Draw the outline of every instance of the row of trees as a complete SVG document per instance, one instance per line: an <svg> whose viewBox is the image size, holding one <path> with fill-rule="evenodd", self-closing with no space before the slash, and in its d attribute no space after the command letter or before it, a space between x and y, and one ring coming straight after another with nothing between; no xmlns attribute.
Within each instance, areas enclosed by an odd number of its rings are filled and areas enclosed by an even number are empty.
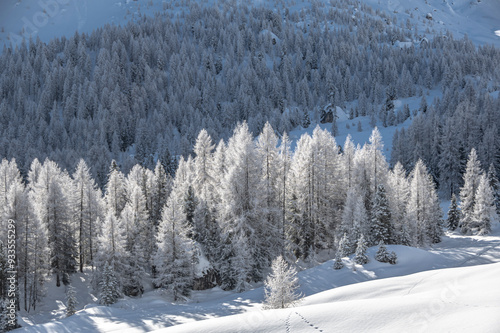
<svg viewBox="0 0 500 333"><path fill-rule="evenodd" d="M205 129L198 134L193 156L181 160L174 179L170 178L159 161L153 171L136 164L126 176L114 161L111 165L104 193L97 186L86 163L82 159L72 174L60 169L56 163L49 160L32 162L27 182L23 182L14 160L3 160L0 166L0 195L3 221L12 218L16 223L19 292L22 307L27 311L34 310L43 293L43 285L49 271L55 274L57 285L70 283L68 276L88 265L94 267L94 285L104 304L113 303L121 294L138 295L142 293L144 276L150 276L156 286L168 288L176 299L189 295L194 280L205 273L198 268L198 260L203 256L217 274L217 281L225 289L243 291L251 281L260 281L273 259L280 255L292 262L299 260L313 263L318 252L335 250L341 241L347 249L345 254L354 253L358 239L364 238L369 246L380 243L425 246L439 241L442 227L441 212L434 184L421 160L408 176L400 164L391 170L382 152L383 146L379 132L375 128L368 144L355 147L350 138L339 148L330 132L317 127L311 135L305 134L298 140L294 153L286 133L279 138L269 123L255 140L245 122L237 126L227 143L220 141L216 146ZM0 236L4 243L6 237L3 232Z"/></svg>

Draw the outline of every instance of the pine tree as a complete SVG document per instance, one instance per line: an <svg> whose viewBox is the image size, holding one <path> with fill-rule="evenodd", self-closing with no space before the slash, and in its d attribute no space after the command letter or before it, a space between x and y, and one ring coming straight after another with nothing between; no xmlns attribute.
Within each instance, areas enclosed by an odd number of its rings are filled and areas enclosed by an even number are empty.
<svg viewBox="0 0 500 333"><path fill-rule="evenodd" d="M476 200L473 213L472 222L469 227L471 232L474 234L484 235L491 232L491 226L492 222L496 221L498 217L496 211L493 193L487 177L484 173L480 178L479 184L475 196Z"/></svg>
<svg viewBox="0 0 500 333"><path fill-rule="evenodd" d="M456 229L458 227L460 216L460 212L458 209L457 199L455 194L453 194L451 200L451 204L448 212L447 225L448 229L452 231Z"/></svg>
<svg viewBox="0 0 500 333"><path fill-rule="evenodd" d="M68 285L66 291L66 316L68 317L76 313L76 306L78 303L76 296L76 290L72 285Z"/></svg>
<svg viewBox="0 0 500 333"><path fill-rule="evenodd" d="M349 255L352 253L353 253L351 245L351 241L346 233L344 233L338 245L338 249L340 252L341 257L344 257Z"/></svg>
<svg viewBox="0 0 500 333"><path fill-rule="evenodd" d="M174 189L163 211L158 233L157 238L157 251L154 257L154 261L157 271L157 276L154 281L157 286L165 288L172 292L175 301L184 296L188 296L192 287L192 281L193 275L191 271L192 249L192 242L187 236L190 232L183 209L182 198L176 189Z"/></svg>
<svg viewBox="0 0 500 333"><path fill-rule="evenodd" d="M290 267L283 258L281 255L272 261L272 272L265 281L265 295L264 308L268 309L285 308L296 305L300 301L301 295L296 291L299 287L297 273L294 267Z"/></svg>
<svg viewBox="0 0 500 333"><path fill-rule="evenodd" d="M340 249L338 249L335 256L333 268L336 270L342 269L344 266L343 262L342 261L342 257Z"/></svg>
<svg viewBox="0 0 500 333"><path fill-rule="evenodd" d="M114 272L112 266L108 263L106 263L103 270L102 275L102 279L99 285L100 285L99 302L104 305L108 306L115 303L121 295L119 286Z"/></svg>
<svg viewBox="0 0 500 333"><path fill-rule="evenodd" d="M393 239L393 227L391 219L391 213L385 190L385 186L381 184L377 186L377 190L373 204L372 209L371 239L373 244L376 244L380 242L388 243L392 243Z"/></svg>
<svg viewBox="0 0 500 333"><path fill-rule="evenodd" d="M360 235L362 236L358 239L354 260L356 264L363 265L369 262L369 258L366 254L367 248L367 243L364 238L364 235Z"/></svg>
<svg viewBox="0 0 500 333"><path fill-rule="evenodd" d="M499 215L500 217L500 184L496 174L495 168L493 164L490 164L490 166L488 170L488 176L489 184L492 190L494 198L496 209L497 215Z"/></svg>
<svg viewBox="0 0 500 333"><path fill-rule="evenodd" d="M385 263L396 264L397 258L397 256L395 252L393 252L389 253L384 243L382 241L379 243L379 247L376 253L375 258L377 261Z"/></svg>

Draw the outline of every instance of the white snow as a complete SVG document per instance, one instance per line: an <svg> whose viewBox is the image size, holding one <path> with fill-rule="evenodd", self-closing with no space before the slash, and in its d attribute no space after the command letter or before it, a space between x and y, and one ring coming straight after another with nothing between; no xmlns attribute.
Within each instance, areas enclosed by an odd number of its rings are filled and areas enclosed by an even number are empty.
<svg viewBox="0 0 500 333"><path fill-rule="evenodd" d="M343 258L346 267L337 271L332 269L333 259L299 273L301 292L306 296L298 307L280 310L262 310L264 295L262 285L241 294L223 291L219 287L206 291L195 291L188 302L175 304L160 290L149 291L142 298L122 300L110 307L99 306L92 302L89 290L85 284L77 285L80 309L86 307L71 317L62 319L65 306L57 299L63 299L63 288L50 287L50 293L45 301L44 312L32 317L22 314L25 326L31 320L37 322L53 320L44 324L21 328L19 332L111 332L115 331L144 332L157 330L168 332L311 332L315 331L384 332L496 332L500 326L500 289L497 284L500 271L500 225L496 222L492 234L487 236L465 236L449 232L443 237L443 241L432 248L424 249L389 245L387 250L397 252L398 263L393 265L376 262L373 258L376 246L368 250L371 261L363 266L353 265L350 258Z"/></svg>

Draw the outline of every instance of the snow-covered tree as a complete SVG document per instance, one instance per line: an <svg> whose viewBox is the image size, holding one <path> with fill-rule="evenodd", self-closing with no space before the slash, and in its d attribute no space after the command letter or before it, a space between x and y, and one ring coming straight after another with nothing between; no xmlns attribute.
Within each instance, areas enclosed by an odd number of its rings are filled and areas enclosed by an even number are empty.
<svg viewBox="0 0 500 333"><path fill-rule="evenodd" d="M334 262L333 268L336 270L342 269L344 266L343 262L342 261L342 257L340 249L337 249L335 257Z"/></svg>
<svg viewBox="0 0 500 333"><path fill-rule="evenodd" d="M174 189L163 211L158 233L157 238L157 251L154 257L154 262L157 272L156 278L154 281L157 286L165 288L172 292L175 301L184 296L188 296L192 287L192 281L193 277L192 270L192 242L187 236L190 231L186 220L186 216L183 210L182 199Z"/></svg>
<svg viewBox="0 0 500 333"><path fill-rule="evenodd" d="M290 169L292 152L290 147L291 143L287 133L284 133L281 138L281 142L279 147L278 168L277 186L278 192L278 199L280 208L281 226L281 247L284 254L288 244L287 239L287 230L288 226L287 221L287 211L288 195L287 188L289 185L289 173Z"/></svg>
<svg viewBox="0 0 500 333"><path fill-rule="evenodd" d="M212 160L212 153L215 147L212 142L212 140L207 131L203 129L198 135L194 149L195 156L194 161L194 174L193 187L199 199L212 204L214 188L214 182Z"/></svg>
<svg viewBox="0 0 500 333"><path fill-rule="evenodd" d="M378 246L378 249L376 253L375 258L377 261L385 263L396 264L397 258L397 256L395 252L389 252L386 247L384 243L381 241Z"/></svg>
<svg viewBox="0 0 500 333"><path fill-rule="evenodd" d="M355 255L354 260L356 264L363 265L369 262L369 259L366 253L367 249L367 243L364 238L364 234L363 236L362 234L358 240Z"/></svg>
<svg viewBox="0 0 500 333"><path fill-rule="evenodd" d="M161 212L167 200L171 190L172 185L172 181L171 176L166 173L165 169L159 159L154 169L154 184L152 190L152 195L153 199L151 213L151 219L155 227L157 228L161 219Z"/></svg>
<svg viewBox="0 0 500 333"><path fill-rule="evenodd" d="M126 195L125 178L123 174L119 169L114 159L111 163L108 177L108 181L105 187L106 189L105 197L106 207L108 211L110 210L114 213L117 218L120 216L121 212L125 206L126 202Z"/></svg>
<svg viewBox="0 0 500 333"><path fill-rule="evenodd" d="M100 226L96 224L98 220L103 218L103 208L102 195L90 173L90 170L84 160L81 158L72 177L75 189L74 198L72 204L74 211L75 219L77 223L78 233L78 245L79 267L80 272L83 272L84 265L91 263L95 254L97 246L97 236L100 231Z"/></svg>
<svg viewBox="0 0 500 333"><path fill-rule="evenodd" d="M301 295L296 291L299 287L297 272L295 268L288 265L281 255L271 262L273 263L271 267L272 271L265 281L265 296L264 307L268 309L285 308L293 306L300 301Z"/></svg>
<svg viewBox="0 0 500 333"><path fill-rule="evenodd" d="M475 196L475 202L472 220L469 226L470 233L484 235L490 233L492 223L498 219L493 193L487 177L484 173L480 178L479 184Z"/></svg>
<svg viewBox="0 0 500 333"><path fill-rule="evenodd" d="M362 195L361 196L355 188L350 188L347 193L347 197L342 215L342 221L340 225L338 234L341 235L347 234L350 248L350 253L354 252L356 248L356 243L362 233L368 233L368 221Z"/></svg>
<svg viewBox="0 0 500 333"><path fill-rule="evenodd" d="M476 150L473 148L470 153L468 159L465 173L463 177L464 179L464 184L460 191L460 203L461 217L459 226L462 233L466 234L471 232L471 225L473 218L474 208L476 201L475 195L476 195L482 170L477 155Z"/></svg>
<svg viewBox="0 0 500 333"><path fill-rule="evenodd" d="M48 231L48 242L50 250L50 260L52 269L56 276L56 285L60 287L60 279L66 274L70 274L75 271L76 261L76 243L74 237L74 231L73 216L71 206L74 190L72 181L68 174L61 171L57 164L47 159L44 163L36 180L31 185L32 190L31 195L35 205L35 210L39 219L43 222Z"/></svg>
<svg viewBox="0 0 500 333"><path fill-rule="evenodd" d="M419 159L410 176L410 194L407 209L407 214L408 232L411 236L412 240L411 245L416 246L424 246L432 243L436 243L440 241L440 237L442 233L442 212L439 204L439 200L436 192L434 183L427 171L425 164Z"/></svg>
<svg viewBox="0 0 500 333"><path fill-rule="evenodd" d="M120 295L122 293L123 285L122 277L125 270L125 259L130 254L126 250L126 237L124 224L121 219L116 217L113 211L109 210L106 215L103 222L101 234L98 239L98 250L93 264L98 268L94 271L93 282L95 289L99 289L102 282L104 280L105 268L109 266L109 270L113 272L114 276L114 284Z"/></svg>
<svg viewBox="0 0 500 333"><path fill-rule="evenodd" d="M393 241L394 228L392 224L391 213L385 190L385 186L379 183L372 207L372 219L370 236L372 244L376 244L380 242L388 243L392 243Z"/></svg>
<svg viewBox="0 0 500 333"><path fill-rule="evenodd" d="M232 253L237 256L246 256L248 257L235 259L232 263L250 265L246 267L237 267L236 270L250 273L245 277L238 275L247 281L261 279L264 268L269 266L269 259L264 252L265 245L259 241L267 232L269 227L263 223L262 217L261 202L262 185L261 180L261 170L252 137L247 124L243 123L237 126L233 135L229 140L225 155L227 170L222 184L220 213L223 232L230 235L232 245L235 247L238 239L246 245L248 252L236 248ZM245 281L237 281L240 285Z"/></svg>
<svg viewBox="0 0 500 333"><path fill-rule="evenodd" d="M102 275L102 279L99 284L99 303L108 306L115 303L119 299L121 295L119 283L117 281L116 275L110 263L106 263L103 269Z"/></svg>
<svg viewBox="0 0 500 333"><path fill-rule="evenodd" d="M262 131L257 140L256 147L256 153L260 163L262 191L262 212L266 231L261 240L265 245L264 251L265 255L269 261L274 257L281 253L280 230L280 221L279 190L278 186L279 174L279 151L277 145L278 139L273 129L267 121Z"/></svg>
<svg viewBox="0 0 500 333"><path fill-rule="evenodd" d="M76 290L72 285L68 285L66 291L66 316L68 317L76 313L76 306L78 303L76 295Z"/></svg>
<svg viewBox="0 0 500 333"><path fill-rule="evenodd" d="M450 208L449 208L448 212L447 225L448 229L453 231L454 230L458 227L460 219L460 212L458 208L457 199L455 194L453 194L451 200Z"/></svg>
<svg viewBox="0 0 500 333"><path fill-rule="evenodd" d="M496 209L497 215L500 215L500 183L497 177L494 165L490 163L490 166L488 170L488 176L489 184L492 190L494 198Z"/></svg>
<svg viewBox="0 0 500 333"><path fill-rule="evenodd" d="M398 162L390 172L388 176L387 193L391 215L391 222L394 228L393 240L395 244L410 245L410 238L408 232L408 226L406 216L406 210L410 192L409 183L406 177L406 172L401 163Z"/></svg>

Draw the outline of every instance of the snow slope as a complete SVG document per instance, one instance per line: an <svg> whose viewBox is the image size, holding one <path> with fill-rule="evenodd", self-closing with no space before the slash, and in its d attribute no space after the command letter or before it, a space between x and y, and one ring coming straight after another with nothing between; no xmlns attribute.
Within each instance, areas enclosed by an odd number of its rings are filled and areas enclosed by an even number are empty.
<svg viewBox="0 0 500 333"><path fill-rule="evenodd" d="M44 42L48 42L51 38L70 37L77 31L88 33L107 24L122 25L137 19L142 15L152 15L156 12L163 10L163 1L157 1L109 0L3 0L0 3L0 52L4 45L19 45L23 37L27 39L31 36L34 40L37 36Z"/></svg>
<svg viewBox="0 0 500 333"><path fill-rule="evenodd" d="M39 37L44 43L55 37L72 36L75 31L89 33L106 24L125 24L131 20L135 20L142 15L152 15L156 12L166 11L174 14L187 5L185 1L117 0L1 0L0 5L0 53L4 45L20 45L23 36L27 39ZM500 2L496 0L391 0L384 1L376 0L361 0L360 3L365 3L375 9L379 10L397 18L399 24L405 24L407 19L418 26L418 31L421 36L431 37L437 35L442 35L447 29L457 38L461 38L466 34L476 45L491 44L500 47ZM308 3L284 3L289 8L300 10ZM266 1L261 0L252 2L257 5L266 5ZM426 18L428 13L432 15L432 21ZM329 0L322 0L329 4ZM270 5L273 9L277 6Z"/></svg>
<svg viewBox="0 0 500 333"><path fill-rule="evenodd" d="M406 276L367 282L326 291L307 298L300 307L286 309L250 312L233 316L192 323L165 329L157 332L319 332L498 332L500 321L498 314L500 307L500 288L498 288L498 274L500 274L500 263L495 264L424 272Z"/></svg>
<svg viewBox="0 0 500 333"><path fill-rule="evenodd" d="M21 315L25 325L52 320L44 324L23 327L19 332L147 332L175 326L165 331L186 332L233 332L237 329L250 332L296 332L362 331L417 331L422 327L427 331L469 331L473 327L482 332L493 332L499 325L500 289L497 285L500 272L500 226L497 222L491 236L466 236L448 232L443 238L443 242L429 249L420 249L402 246L388 246L388 251L396 251L399 262L395 265L379 263L373 259L377 247L369 248L370 262L364 266L356 265L354 271L351 258L344 258L345 267L341 270L334 270L332 260L299 273L301 291L305 297L299 307L282 310L262 310L263 288L259 285L252 290L242 293L225 292L217 288L211 290L194 292L189 301L182 304L173 303L161 290L148 291L142 298L136 299L127 298L109 307L99 306L85 297L84 285L79 287L80 309L73 317L63 318L64 306L60 301L63 290L52 288L45 303L57 302L57 308L53 310L46 304L43 312L36 316ZM413 323L412 329L408 328L409 323Z"/></svg>
<svg viewBox="0 0 500 333"><path fill-rule="evenodd" d="M419 33L428 37L441 34L448 30L452 33L455 38L462 38L466 33L471 41L478 45L493 44L498 47L500 44L500 39L498 31L500 28L500 2L496 0L389 0L385 1L375 0L364 0L362 1L375 9L390 13L398 18L398 22L405 22L408 18L413 24L417 24ZM431 14L432 19L427 19L427 14ZM429 32L425 32L428 28Z"/></svg>

